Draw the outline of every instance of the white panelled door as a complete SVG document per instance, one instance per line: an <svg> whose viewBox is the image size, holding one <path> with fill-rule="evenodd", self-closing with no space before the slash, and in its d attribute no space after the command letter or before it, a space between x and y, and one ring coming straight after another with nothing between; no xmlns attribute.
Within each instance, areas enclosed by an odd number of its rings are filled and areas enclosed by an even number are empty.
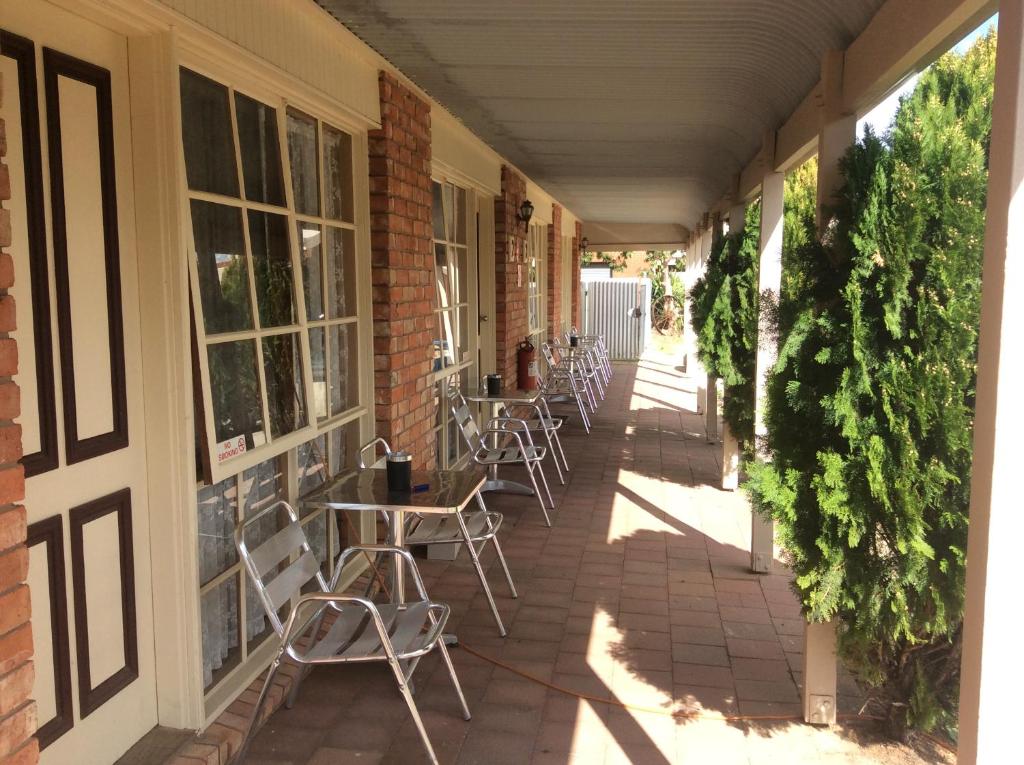
<svg viewBox="0 0 1024 765"><path fill-rule="evenodd" d="M156 724L145 431L141 379L141 352L126 37L42 1L4 4L0 61L12 188L12 255L15 262L18 348L27 508L36 678L33 696L37 700L43 763L111 763Z"/></svg>

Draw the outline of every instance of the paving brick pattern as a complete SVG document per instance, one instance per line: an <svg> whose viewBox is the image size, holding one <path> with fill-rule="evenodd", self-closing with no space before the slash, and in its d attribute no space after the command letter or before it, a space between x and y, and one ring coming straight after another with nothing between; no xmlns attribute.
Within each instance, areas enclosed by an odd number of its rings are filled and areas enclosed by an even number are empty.
<svg viewBox="0 0 1024 765"><path fill-rule="evenodd" d="M521 596L509 599L495 567L490 575L510 636L500 639L465 554L457 562L420 561L430 595L452 605L451 628L465 645L542 680L588 697L569 696L455 648L453 657L474 718L463 722L447 677L436 656L425 658L416 673L417 701L441 762L471 765L546 763L873 763L922 763L915 753L866 735L860 726L823 731L788 720L725 721L720 715L799 716L802 621L784 569L763 577L748 573L749 510L741 494L717 490L720 447L707 444L701 418L694 414L695 385L666 361L620 366L589 438L574 426L564 437L573 471L566 487L554 486L558 506L549 530L532 499L488 494L489 506L507 515L501 538ZM295 708L274 713L253 742L249 763L417 763L425 760L411 720L385 666L319 668L305 681ZM857 704L852 685L844 676L841 709ZM692 719L678 713L701 713L711 718ZM603 701L634 705L630 710Z"/></svg>

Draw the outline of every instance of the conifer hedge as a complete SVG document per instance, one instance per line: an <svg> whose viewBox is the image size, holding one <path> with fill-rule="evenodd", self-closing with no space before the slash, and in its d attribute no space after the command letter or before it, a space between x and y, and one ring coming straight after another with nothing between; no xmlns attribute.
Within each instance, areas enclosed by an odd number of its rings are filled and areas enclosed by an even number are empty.
<svg viewBox="0 0 1024 765"><path fill-rule="evenodd" d="M747 207L744 227L731 231L714 244L704 274L691 289L691 323L697 338L697 351L700 362L711 376L721 378L724 386L723 416L736 440L749 448L753 443L755 378L758 319L758 243L760 220L760 204L753 204Z"/></svg>
<svg viewBox="0 0 1024 765"><path fill-rule="evenodd" d="M873 689L897 733L907 726L955 728L964 586L981 267L995 47L993 32L964 55L947 54L923 74L912 94L903 101L889 133L881 138L867 132L842 161L844 183L822 242L806 242L785 267L798 271L802 299L797 300L767 389L768 460L751 465L747 487L758 511L773 518L796 575L796 588L810 620L838 620L841 656Z"/></svg>

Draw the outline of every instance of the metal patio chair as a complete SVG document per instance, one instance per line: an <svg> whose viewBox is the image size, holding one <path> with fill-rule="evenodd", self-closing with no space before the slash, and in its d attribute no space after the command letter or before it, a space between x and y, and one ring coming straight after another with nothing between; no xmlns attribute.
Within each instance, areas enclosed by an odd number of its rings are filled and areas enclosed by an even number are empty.
<svg viewBox="0 0 1024 765"><path fill-rule="evenodd" d="M547 365L549 378L558 381L563 381L567 379L573 382L573 387L584 394L584 400L592 414L596 414L597 402L591 382L591 377L585 372L582 364L576 363L570 363L556 355L555 348L550 344L544 341L541 345L542 354Z"/></svg>
<svg viewBox="0 0 1024 765"><path fill-rule="evenodd" d="M574 347L555 339L549 344L563 359L573 352L576 356L572 360L580 365L582 374L591 384L598 400L604 401L605 397L604 383L605 384L603 363L598 359L596 351L593 346L581 345Z"/></svg>
<svg viewBox="0 0 1024 765"><path fill-rule="evenodd" d="M390 666L432 764L438 761L413 698L409 683L420 658L436 648L441 653L466 720L472 718L442 636L450 611L447 605L429 601L414 559L407 550L379 545L351 546L342 552L330 583L324 578L320 565L307 540L294 508L280 500L239 523L235 530L235 544L267 617L281 641L269 668L236 761L243 763L275 676L286 656L302 668L285 703L290 708L297 696L303 677L315 665L384 661ZM420 599L400 603L376 604L365 598L341 595L334 591L339 575L349 558L361 552L403 557ZM288 519L283 529L251 550L245 539L245 530L268 514L285 510ZM315 580L319 590L302 595L302 587ZM329 611L336 615L334 621L322 631L324 617Z"/></svg>
<svg viewBox="0 0 1024 765"><path fill-rule="evenodd" d="M546 373L540 374L538 364L538 372L535 377L537 386L541 393L540 400L544 401L550 412L550 405L567 405L578 411L586 433L590 433L591 424L587 411L586 395L572 375L552 369L549 364Z"/></svg>
<svg viewBox="0 0 1024 765"><path fill-rule="evenodd" d="M583 335L579 334L576 328L572 327L569 333L565 335L566 343L570 342L569 338L574 335L578 338L578 342L584 347L590 347L594 349L602 363L605 379L609 384L613 373L613 368L607 346L603 335L597 334L593 334Z"/></svg>
<svg viewBox="0 0 1024 765"><path fill-rule="evenodd" d="M547 442L549 452L552 457L561 485L565 484L563 469L568 473L570 469L559 436L559 431L568 419L564 416L556 416L551 413L547 399L542 394L538 399L536 404L519 403L509 406L502 406L500 417L524 420L532 433L543 433Z"/></svg>
<svg viewBox="0 0 1024 765"><path fill-rule="evenodd" d="M497 536L504 517L501 513L487 510L481 493L476 492L476 501L480 509L476 511L467 510L450 515L406 513L405 545L409 547L420 545L453 544L465 545L487 599L501 637L508 634L500 616L480 560L487 542L491 540L513 598L518 596ZM358 465L361 469L367 468L366 457L368 453L376 457L377 446L382 447L385 457L391 453L391 448L385 439L378 437L359 448ZM370 464L375 467L383 466L383 458L373 460ZM391 521L388 513L380 513L387 524ZM480 543L479 550L475 543Z"/></svg>
<svg viewBox="0 0 1024 765"><path fill-rule="evenodd" d="M525 420L518 418L491 418L483 429L478 428L467 402L458 388L453 387L448 390L449 405L455 421L469 449L470 458L477 464L490 469L492 477L496 476L497 468L502 465L521 465L525 466L547 526L551 526L547 508L554 508L554 502L541 464L546 454L546 448L534 444L529 426ZM547 498L546 506L534 473L539 473ZM487 446L486 437L495 438L495 446Z"/></svg>

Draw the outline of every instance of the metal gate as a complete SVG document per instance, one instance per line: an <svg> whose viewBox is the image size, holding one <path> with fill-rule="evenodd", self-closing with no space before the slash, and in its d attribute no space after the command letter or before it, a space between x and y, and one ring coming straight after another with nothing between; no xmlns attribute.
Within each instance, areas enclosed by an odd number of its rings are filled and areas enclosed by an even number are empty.
<svg viewBox="0 0 1024 765"><path fill-rule="evenodd" d="M582 280L581 289L583 296L581 309L584 334L599 334L604 336L611 358L618 360L631 360L640 358L647 346L651 332L651 281L645 278L623 278L617 279Z"/></svg>

